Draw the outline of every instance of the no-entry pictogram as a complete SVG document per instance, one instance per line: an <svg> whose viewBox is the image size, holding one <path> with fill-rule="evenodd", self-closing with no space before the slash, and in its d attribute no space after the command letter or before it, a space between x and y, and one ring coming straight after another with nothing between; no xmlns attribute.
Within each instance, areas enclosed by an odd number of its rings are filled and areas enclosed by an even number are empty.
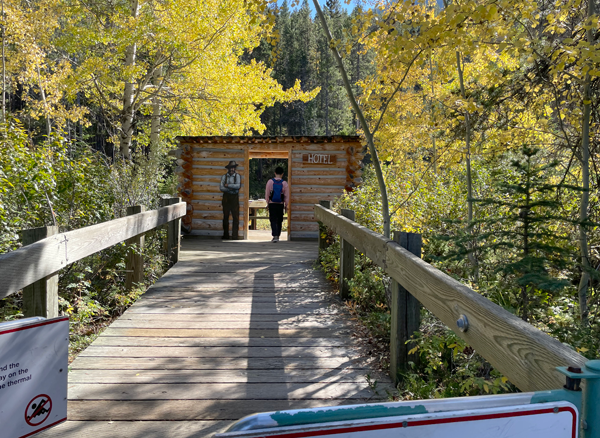
<svg viewBox="0 0 600 438"><path fill-rule="evenodd" d="M44 394L40 394L32 399L29 403L25 411L25 421L31 426L37 426L43 423L49 416L52 409L52 401L49 396Z"/></svg>

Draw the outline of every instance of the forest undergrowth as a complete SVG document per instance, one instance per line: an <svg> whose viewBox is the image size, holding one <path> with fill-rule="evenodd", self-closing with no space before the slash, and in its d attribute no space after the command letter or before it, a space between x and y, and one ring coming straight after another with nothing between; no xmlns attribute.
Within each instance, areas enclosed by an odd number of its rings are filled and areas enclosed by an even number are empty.
<svg viewBox="0 0 600 438"><path fill-rule="evenodd" d="M0 171L2 176L0 211L0 254L17 249L21 246L20 234L22 230L57 224L60 233L115 219L126 215L126 207L132 205L145 205L148 210L158 208L160 193L174 193L175 187L174 180L169 170L171 166L168 160L153 160L144 156L137 156L134 161L109 164L104 155L76 142L69 142L59 135L34 148L30 146L27 134L18 124L8 124L8 140L0 144ZM129 290L125 287L127 251L141 251L137 247L121 243L73 263L59 272L59 314L70 316L70 360L91 343L103 329L118 317L168 269L168 261L163 251L166 230L155 230L146 234L145 243L142 253L144 258L144 280ZM18 292L0 300L0 321L9 321L23 317L22 293Z"/></svg>
<svg viewBox="0 0 600 438"><path fill-rule="evenodd" d="M406 193L411 193L410 199L398 212L392 229L422 233L423 239L423 259L519 317L524 314L523 307L527 306L528 322L571 347L582 355L592 358L599 356L600 334L598 323L598 290L595 282L588 304L590 311L589 325L582 325L579 319L576 284L580 273L577 268L575 239L563 239L562 262L548 257L550 263L539 270L545 281L540 286L527 289L528 299L523 302L518 270L505 268L517 265L523 253L518 244L519 233L508 234L522 225L508 221L510 208L499 209L488 202L478 213L490 220L478 222L477 233L480 237L479 272L475 277L463 247L464 209L460 204L460 186L465 176L455 171L440 172L435 181L431 180L417 188L407 179L395 179L393 165L386 169L392 193L396 194L396 202L401 202ZM422 307L420 330L414 334L409 344L411 352L419 359L410 363L395 393L390 395L392 399L420 399L506 393L518 391L511 382L430 312ZM370 354L378 361L381 371L387 372L389 365L391 279L365 255L357 252L355 259L355 276L350 282L350 299L345 303L362 325L362 338L368 345ZM381 220L378 213L374 172L366 168L364 185L334 202L333 209L347 208L355 211L357 222L381 233ZM339 237L326 230L322 232L330 244L319 256L319 264L330 280L339 283ZM536 222L543 228L553 229L553 233L540 233L547 245L539 245L549 251L556 236L575 232L573 222L560 219L554 210L544 221ZM490 199L508 194L499 190L498 174L486 170L487 166L478 166L477 189L482 198ZM507 245L498 245L485 253L485 244L501 240L505 236ZM511 168L511 159L524 157L507 156L500 160L499 165ZM514 185L519 185L519 175L513 172L510 176ZM441 193L457 193L456 197L440 196ZM504 220L493 219L500 213L505 214ZM594 266L599 265L600 259L594 258ZM545 178L552 179L552 174L546 173ZM489 237L492 230L495 237Z"/></svg>

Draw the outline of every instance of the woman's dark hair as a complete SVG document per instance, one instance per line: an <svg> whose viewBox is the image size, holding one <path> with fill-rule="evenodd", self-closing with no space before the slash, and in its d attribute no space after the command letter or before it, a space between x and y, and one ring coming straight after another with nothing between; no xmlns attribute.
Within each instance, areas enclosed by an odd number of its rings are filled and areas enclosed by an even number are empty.
<svg viewBox="0 0 600 438"><path fill-rule="evenodd" d="M282 167L280 166L278 166L277 168L276 166L275 173L278 175L283 175L284 171Z"/></svg>

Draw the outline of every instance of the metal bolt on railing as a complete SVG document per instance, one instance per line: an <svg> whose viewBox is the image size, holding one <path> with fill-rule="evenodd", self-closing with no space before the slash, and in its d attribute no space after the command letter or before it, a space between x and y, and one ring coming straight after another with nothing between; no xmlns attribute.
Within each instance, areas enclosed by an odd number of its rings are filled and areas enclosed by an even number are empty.
<svg viewBox="0 0 600 438"><path fill-rule="evenodd" d="M467 331L469 327L469 323L467 318L466 315L463 314L462 313L456 323L458 327L461 332L465 332Z"/></svg>

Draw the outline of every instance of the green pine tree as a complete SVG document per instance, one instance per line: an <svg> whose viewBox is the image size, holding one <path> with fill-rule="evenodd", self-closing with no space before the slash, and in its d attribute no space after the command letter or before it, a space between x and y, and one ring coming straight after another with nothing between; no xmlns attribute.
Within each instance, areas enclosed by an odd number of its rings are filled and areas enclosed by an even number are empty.
<svg viewBox="0 0 600 438"><path fill-rule="evenodd" d="M569 218L560 215L561 205L556 195L558 190L569 190L577 188L560 183L551 183L551 176L557 174L553 171L558 165L558 161L544 162L537 149L525 146L520 152L519 156L511 160L511 172L499 177L496 189L497 197L472 200L496 214L472 222L472 228L483 230L474 236L463 234L451 240L458 249L443 258L448 259L463 259L473 248L477 248L479 259L497 257L495 272L501 275L505 283L518 291L518 313L524 321L529 320L534 310L542 305L552 295L556 294L570 283L566 279L558 277L560 271L567 267L572 260L573 252L568 246L568 236L557 235L552 228L559 222L574 222ZM473 236L476 240L476 245L472 245Z"/></svg>

